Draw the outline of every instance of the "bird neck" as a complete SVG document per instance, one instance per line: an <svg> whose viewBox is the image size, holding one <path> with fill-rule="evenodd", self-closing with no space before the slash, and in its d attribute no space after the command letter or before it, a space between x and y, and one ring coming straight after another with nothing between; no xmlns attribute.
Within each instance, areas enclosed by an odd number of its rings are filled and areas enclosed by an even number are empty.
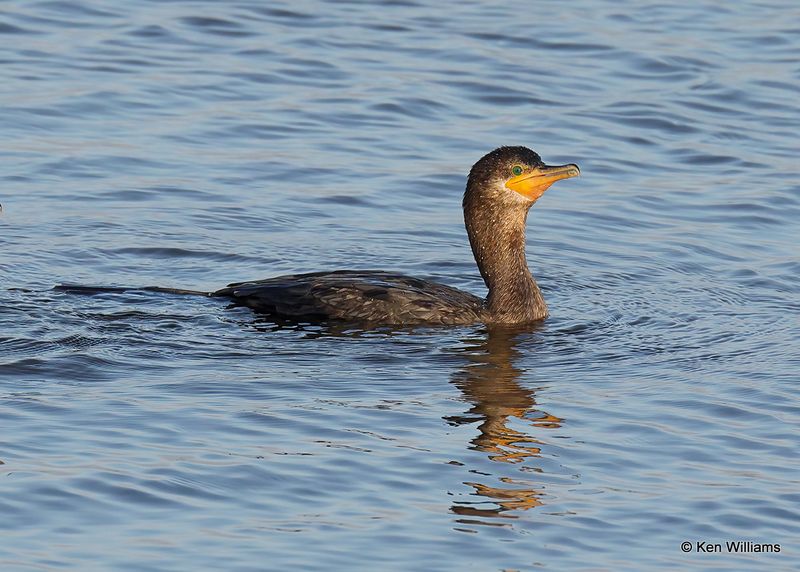
<svg viewBox="0 0 800 572"><path fill-rule="evenodd" d="M465 222L470 242L477 264L488 290L486 301L486 307L494 321L506 323L519 323L539 320L547 317L547 308L539 288L528 267L525 254L525 228L528 209L523 206L517 209L500 213L487 209L468 209L465 204Z"/></svg>

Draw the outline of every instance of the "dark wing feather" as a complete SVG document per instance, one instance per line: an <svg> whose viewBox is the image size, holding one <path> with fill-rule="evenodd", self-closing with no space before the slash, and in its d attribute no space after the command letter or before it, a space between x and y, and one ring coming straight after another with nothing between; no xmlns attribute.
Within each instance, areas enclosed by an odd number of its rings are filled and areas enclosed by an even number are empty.
<svg viewBox="0 0 800 572"><path fill-rule="evenodd" d="M259 281L232 284L212 295L228 297L257 311L289 318L326 319L392 324L421 324L425 323L462 324L480 322L483 318L483 300L473 295L445 285L381 271L338 271L282 276Z"/></svg>

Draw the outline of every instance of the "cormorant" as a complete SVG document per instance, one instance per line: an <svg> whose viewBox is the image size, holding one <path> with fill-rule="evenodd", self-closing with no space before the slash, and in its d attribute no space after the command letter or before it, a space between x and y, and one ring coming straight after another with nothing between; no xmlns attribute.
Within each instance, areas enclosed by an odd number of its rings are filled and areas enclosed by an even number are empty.
<svg viewBox="0 0 800 572"><path fill-rule="evenodd" d="M258 312L284 319L300 321L323 321L330 320L393 325L434 324L523 324L545 319L547 308L540 290L527 265L525 254L525 226L529 209L555 181L580 175L578 165L547 166L537 153L523 146L496 148L475 163L469 174L463 200L465 223L473 254L488 291L485 299L443 284L383 271L344 270L280 276L263 280L235 283L214 292L201 292L167 288L149 287L144 290L224 297ZM120 291L126 288L100 288L61 286L65 290L102 291Z"/></svg>

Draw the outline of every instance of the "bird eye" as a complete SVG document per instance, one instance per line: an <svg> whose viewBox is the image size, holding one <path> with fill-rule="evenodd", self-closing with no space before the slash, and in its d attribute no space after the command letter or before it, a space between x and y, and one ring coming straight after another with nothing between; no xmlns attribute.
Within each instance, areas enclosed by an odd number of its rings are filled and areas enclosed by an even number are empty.
<svg viewBox="0 0 800 572"><path fill-rule="evenodd" d="M518 176L522 174L523 170L522 166L517 165L512 167L511 171L514 176Z"/></svg>

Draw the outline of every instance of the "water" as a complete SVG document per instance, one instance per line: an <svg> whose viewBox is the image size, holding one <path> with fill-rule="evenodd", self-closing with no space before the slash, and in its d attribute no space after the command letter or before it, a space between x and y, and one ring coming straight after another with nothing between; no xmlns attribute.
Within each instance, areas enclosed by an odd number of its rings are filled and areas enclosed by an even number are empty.
<svg viewBox="0 0 800 572"><path fill-rule="evenodd" d="M800 480L797 469L800 287L798 283L800 10L795 2L539 2L535 7L487 2L154 2L5 2L1 8L0 307L0 567L4 570L612 570L796 570L800 564ZM278 326L219 300L134 292L83 297L50 290L58 282L214 289L233 281L320 269L382 268L440 280L483 294L461 222L460 199L467 170L482 154L501 144L529 144L551 163L577 162L584 176L556 184L530 212L528 257L553 314L542 326L520 331L487 331L485 327L362 330L322 325ZM681 541L723 543L734 539L781 545L778 554L682 553Z"/></svg>

